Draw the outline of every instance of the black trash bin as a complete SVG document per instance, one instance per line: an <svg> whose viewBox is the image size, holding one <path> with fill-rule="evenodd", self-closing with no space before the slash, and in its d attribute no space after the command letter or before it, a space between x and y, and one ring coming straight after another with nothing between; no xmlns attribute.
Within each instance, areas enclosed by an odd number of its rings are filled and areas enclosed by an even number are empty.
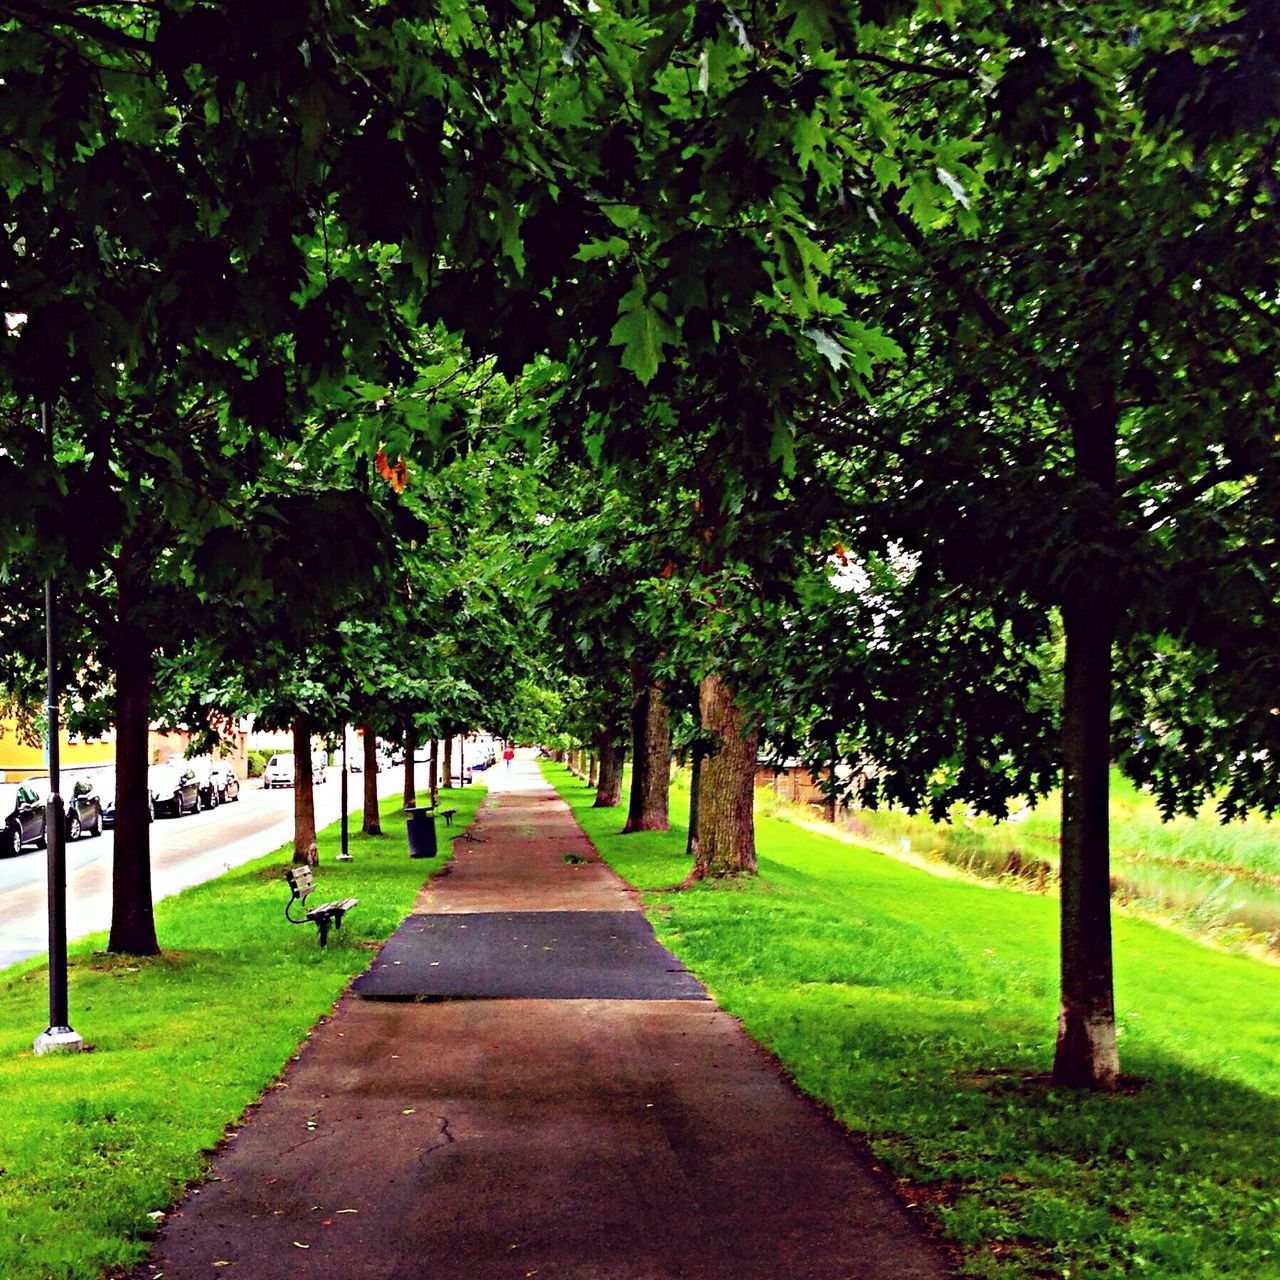
<svg viewBox="0 0 1280 1280"><path fill-rule="evenodd" d="M424 807L406 808L408 845L411 858L437 857L437 840L434 822L434 814Z"/></svg>

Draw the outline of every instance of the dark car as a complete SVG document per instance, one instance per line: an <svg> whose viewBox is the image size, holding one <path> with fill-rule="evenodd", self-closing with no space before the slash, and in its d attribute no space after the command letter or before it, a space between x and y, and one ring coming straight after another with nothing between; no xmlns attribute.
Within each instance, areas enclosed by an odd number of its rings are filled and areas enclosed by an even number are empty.
<svg viewBox="0 0 1280 1280"><path fill-rule="evenodd" d="M217 808L222 799L219 788L213 774L213 762L206 758L195 758L185 762L195 773L202 808L211 810Z"/></svg>
<svg viewBox="0 0 1280 1280"><path fill-rule="evenodd" d="M102 834L105 824L103 806L96 779L85 776L76 779L72 784L70 794L67 800L66 831L68 840L77 840L84 834L96 837Z"/></svg>
<svg viewBox="0 0 1280 1280"><path fill-rule="evenodd" d="M171 815L176 817L188 812L193 813L199 812L202 807L199 784L194 769L184 763L154 765L149 769L148 776L153 813L157 815Z"/></svg>
<svg viewBox="0 0 1280 1280"><path fill-rule="evenodd" d="M0 855L17 854L24 844L42 848L47 842L46 817L49 778L32 778L16 784L0 784L0 821L4 822L0 835ZM78 840L83 834L100 835L104 825L102 808L94 784L85 779L79 779L72 784L70 794L65 803L65 835L68 840Z"/></svg>
<svg viewBox="0 0 1280 1280"><path fill-rule="evenodd" d="M115 827L116 791L116 774L114 769L97 771L94 779L102 809L104 826ZM155 814L154 800L148 791L148 820L154 820Z"/></svg>
<svg viewBox="0 0 1280 1280"><path fill-rule="evenodd" d="M215 763L211 766L210 775L220 803L225 803L239 799L240 783L234 768L229 762L220 761Z"/></svg>
<svg viewBox="0 0 1280 1280"><path fill-rule="evenodd" d="M0 855L11 856L21 851L23 845L43 846L45 842L45 797L28 782L16 783L0 783L0 846Z"/></svg>

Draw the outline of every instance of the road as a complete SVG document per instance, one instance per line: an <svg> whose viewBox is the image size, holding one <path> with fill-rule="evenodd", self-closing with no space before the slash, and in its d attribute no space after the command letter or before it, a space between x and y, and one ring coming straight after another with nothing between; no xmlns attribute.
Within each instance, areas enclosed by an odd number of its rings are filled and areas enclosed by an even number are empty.
<svg viewBox="0 0 1280 1280"><path fill-rule="evenodd" d="M264 790L257 780L243 784L238 802L179 818L158 818L152 826L152 873L154 898L158 900L271 851L292 837L292 789ZM0 968L48 950L46 879L47 862L44 850L26 850L19 856L0 860ZM110 830L97 838L86 837L67 845L68 889L68 936L72 939L110 927L113 836ZM318 828L340 817L340 776L335 770L314 792ZM379 794L388 795L403 788L403 772L397 767L379 774ZM351 775L350 806L358 824L362 793L361 775Z"/></svg>

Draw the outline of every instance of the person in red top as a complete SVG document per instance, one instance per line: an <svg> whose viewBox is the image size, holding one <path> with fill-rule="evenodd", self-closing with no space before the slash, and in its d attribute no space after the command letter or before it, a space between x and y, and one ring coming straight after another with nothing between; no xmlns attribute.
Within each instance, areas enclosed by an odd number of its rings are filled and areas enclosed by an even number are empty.
<svg viewBox="0 0 1280 1280"><path fill-rule="evenodd" d="M503 750L503 758L506 763L506 768L509 770L516 751L509 742Z"/></svg>

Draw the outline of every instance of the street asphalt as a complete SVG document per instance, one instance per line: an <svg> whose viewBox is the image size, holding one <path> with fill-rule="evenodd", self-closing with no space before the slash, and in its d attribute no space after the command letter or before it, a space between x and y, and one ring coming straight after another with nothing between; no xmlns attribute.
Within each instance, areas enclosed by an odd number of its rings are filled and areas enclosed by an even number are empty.
<svg viewBox="0 0 1280 1280"><path fill-rule="evenodd" d="M133 1273L137 1280L333 1278L511 1280L943 1280L951 1275L945 1255L880 1177L860 1145L791 1084L652 936L635 896L599 862L566 807L542 781L532 759L518 758L514 770L496 769L471 840L455 839L456 861L430 886L369 973L356 982L214 1159L212 1173L164 1220L151 1258Z"/></svg>

